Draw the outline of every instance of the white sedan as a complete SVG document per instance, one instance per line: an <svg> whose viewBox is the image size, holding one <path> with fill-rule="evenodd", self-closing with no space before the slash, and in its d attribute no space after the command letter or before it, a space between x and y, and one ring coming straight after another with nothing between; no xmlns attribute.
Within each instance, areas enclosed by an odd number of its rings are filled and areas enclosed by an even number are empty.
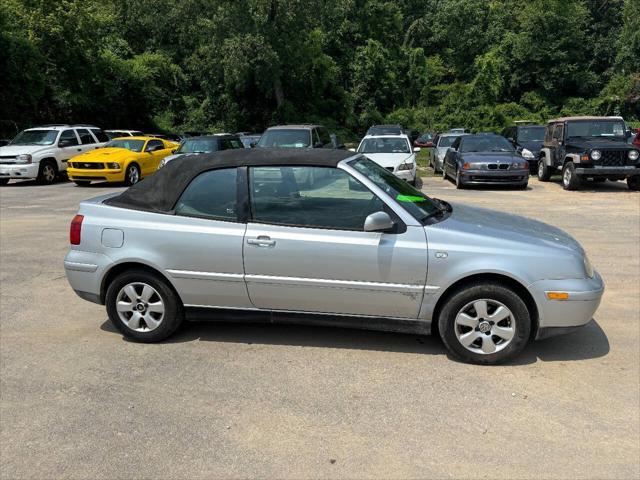
<svg viewBox="0 0 640 480"><path fill-rule="evenodd" d="M357 152L363 154L370 159L381 166L392 172L398 177L414 185L416 180L416 163L415 154L421 149L418 147L412 148L409 139L406 135L371 135L364 137L358 147Z"/></svg>

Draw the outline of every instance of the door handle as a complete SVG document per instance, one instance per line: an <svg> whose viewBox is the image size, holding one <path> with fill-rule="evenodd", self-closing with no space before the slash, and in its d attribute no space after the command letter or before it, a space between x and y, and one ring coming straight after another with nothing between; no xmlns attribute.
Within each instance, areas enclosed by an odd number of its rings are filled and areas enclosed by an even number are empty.
<svg viewBox="0 0 640 480"><path fill-rule="evenodd" d="M271 240L270 237L266 236L259 236L256 238L248 238L247 240L247 244L262 247L270 247L275 246L276 242L275 240Z"/></svg>

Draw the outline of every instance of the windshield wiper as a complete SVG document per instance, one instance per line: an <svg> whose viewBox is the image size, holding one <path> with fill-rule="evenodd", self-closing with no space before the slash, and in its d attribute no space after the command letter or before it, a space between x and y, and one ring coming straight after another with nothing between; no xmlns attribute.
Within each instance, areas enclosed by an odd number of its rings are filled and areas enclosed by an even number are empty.
<svg viewBox="0 0 640 480"><path fill-rule="evenodd" d="M437 203L438 207L436 211L426 215L419 220L424 223L425 221L431 218L440 218L448 213L452 212L452 207L449 203L442 200L436 198L432 198L433 201Z"/></svg>

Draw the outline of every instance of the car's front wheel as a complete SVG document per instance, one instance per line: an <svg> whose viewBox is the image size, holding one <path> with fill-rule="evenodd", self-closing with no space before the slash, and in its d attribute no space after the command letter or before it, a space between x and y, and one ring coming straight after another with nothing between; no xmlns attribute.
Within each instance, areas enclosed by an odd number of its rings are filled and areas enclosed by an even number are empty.
<svg viewBox="0 0 640 480"><path fill-rule="evenodd" d="M181 301L166 281L159 276L143 270L131 270L120 274L112 281L107 290L105 300L108 316L113 325L126 337L139 342L151 343L163 340L173 334L183 321L184 315Z"/></svg>
<svg viewBox="0 0 640 480"><path fill-rule="evenodd" d="M640 191L640 175L635 175L637 176L632 176L627 178L627 185L630 190L636 191Z"/></svg>
<svg viewBox="0 0 640 480"><path fill-rule="evenodd" d="M453 356L466 362L480 364L497 364L512 360L522 351L529 339L531 328L531 318L526 304L514 290L498 283L476 283L460 289L449 298L440 313L438 323L439 331L444 344Z"/></svg>
<svg viewBox="0 0 640 480"><path fill-rule="evenodd" d="M40 165L37 178L37 182L44 185L49 185L54 183L57 177L58 173L57 167L54 162L47 160L40 161Z"/></svg>
<svg viewBox="0 0 640 480"><path fill-rule="evenodd" d="M136 163L131 163L127 168L125 172L125 180L124 178L125 185L130 186L136 184L140 179L140 170Z"/></svg>
<svg viewBox="0 0 640 480"><path fill-rule="evenodd" d="M562 185L565 190L577 190L581 185L582 181L578 175L575 171L575 167L573 162L567 162L563 168L562 177Z"/></svg>

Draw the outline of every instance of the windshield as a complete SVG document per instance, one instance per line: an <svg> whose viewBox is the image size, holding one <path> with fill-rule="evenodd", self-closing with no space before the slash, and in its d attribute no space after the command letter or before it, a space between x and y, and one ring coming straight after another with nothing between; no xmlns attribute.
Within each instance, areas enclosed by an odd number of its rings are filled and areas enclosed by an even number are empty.
<svg viewBox="0 0 640 480"><path fill-rule="evenodd" d="M144 146L145 140L140 140L118 139L116 140L111 140L105 144L105 148L121 148L129 150L135 152L141 152Z"/></svg>
<svg viewBox="0 0 640 480"><path fill-rule="evenodd" d="M10 143L10 145L50 145L54 143L59 132L55 130L26 130L18 134Z"/></svg>
<svg viewBox="0 0 640 480"><path fill-rule="evenodd" d="M217 150L216 139L192 139L184 140L175 153L185 154L190 153L207 153L212 152Z"/></svg>
<svg viewBox="0 0 640 480"><path fill-rule="evenodd" d="M438 147L441 148L446 148L451 147L451 145L460 137L458 136L441 136L440 139L438 143Z"/></svg>
<svg viewBox="0 0 640 480"><path fill-rule="evenodd" d="M602 120L596 120L590 121L567 122L567 138L572 137L625 137L625 127L624 122L620 121Z"/></svg>
<svg viewBox="0 0 640 480"><path fill-rule="evenodd" d="M245 148L250 148L252 143L257 144L260 138L260 136L241 136L240 139Z"/></svg>
<svg viewBox="0 0 640 480"><path fill-rule="evenodd" d="M302 148L306 148L310 146L310 130L304 129L276 129L272 130L267 130L261 137L258 143L258 147Z"/></svg>
<svg viewBox="0 0 640 480"><path fill-rule="evenodd" d="M439 204L395 175L371 160L365 157L361 157L350 162L348 164L367 177L394 199L417 220L422 222L429 216L442 210Z"/></svg>
<svg viewBox="0 0 640 480"><path fill-rule="evenodd" d="M528 141L543 142L545 136L545 132L546 128L543 126L535 126L530 127L520 127L518 131L518 141L522 141L526 142Z"/></svg>
<svg viewBox="0 0 640 480"><path fill-rule="evenodd" d="M459 151L462 152L512 152L514 149L511 143L503 137L495 135L489 135L485 136L469 136L462 139Z"/></svg>
<svg viewBox="0 0 640 480"><path fill-rule="evenodd" d="M358 153L411 153L408 142L405 138L370 138L362 141L358 149Z"/></svg>

